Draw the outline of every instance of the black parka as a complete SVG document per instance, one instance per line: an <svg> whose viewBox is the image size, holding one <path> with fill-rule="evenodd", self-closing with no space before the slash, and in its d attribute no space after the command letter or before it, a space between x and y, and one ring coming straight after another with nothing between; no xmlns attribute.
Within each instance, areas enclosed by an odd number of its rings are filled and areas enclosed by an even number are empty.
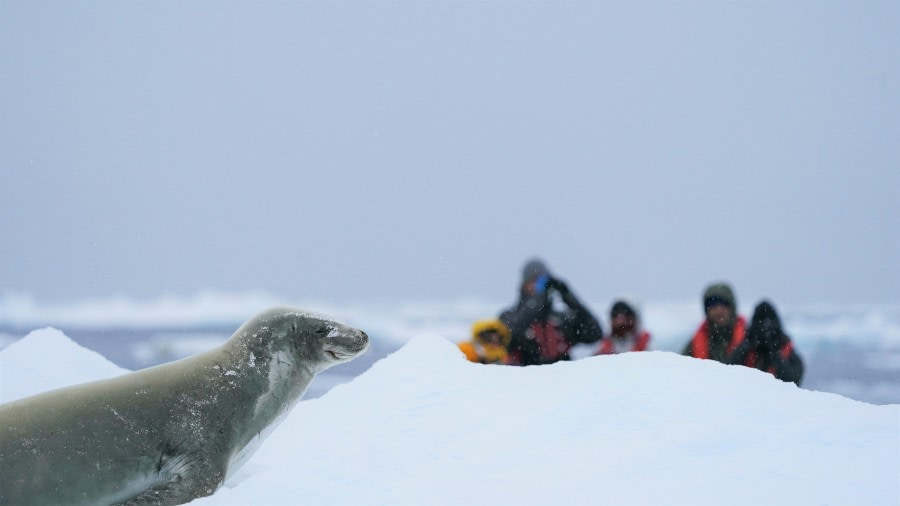
<svg viewBox="0 0 900 506"><path fill-rule="evenodd" d="M532 365L552 363L557 361L570 359L569 350L573 345L581 343L594 343L601 339L603 334L599 320L579 301L563 282L554 279L547 291L534 296L529 296L521 291L519 301L515 306L502 312L499 318L510 329L511 339L509 350L511 362L517 365ZM553 332L562 339L556 350L548 350L539 334L544 331ZM566 308L562 312L553 308L553 293L558 294Z"/></svg>
<svg viewBox="0 0 900 506"><path fill-rule="evenodd" d="M802 360L794 348L794 344L789 337L783 330L782 325L773 305L767 301L762 301L755 309L752 320L744 341L731 355L728 362L732 364L742 364L769 372L782 381L800 384L805 369Z"/></svg>

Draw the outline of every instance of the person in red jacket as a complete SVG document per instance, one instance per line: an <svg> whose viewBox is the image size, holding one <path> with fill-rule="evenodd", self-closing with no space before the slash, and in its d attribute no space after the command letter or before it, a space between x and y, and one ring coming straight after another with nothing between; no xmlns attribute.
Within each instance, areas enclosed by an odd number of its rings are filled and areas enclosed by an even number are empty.
<svg viewBox="0 0 900 506"><path fill-rule="evenodd" d="M594 355L613 354L635 351L644 351L648 349L651 334L642 328L639 315L635 304L619 299L614 302L610 310L611 332L603 338Z"/></svg>
<svg viewBox="0 0 900 506"><path fill-rule="evenodd" d="M756 307L745 339L732 354L728 363L744 365L768 372L780 380L787 382L793 382L799 386L804 370L803 362L797 353L789 336L784 332L778 315L773 305L767 301L762 301Z"/></svg>
<svg viewBox="0 0 900 506"><path fill-rule="evenodd" d="M708 286L703 295L703 305L706 317L681 354L703 359L710 359L725 363L729 363L731 356L744 340L746 331L746 319L737 313L735 296L730 286L725 283L717 283Z"/></svg>

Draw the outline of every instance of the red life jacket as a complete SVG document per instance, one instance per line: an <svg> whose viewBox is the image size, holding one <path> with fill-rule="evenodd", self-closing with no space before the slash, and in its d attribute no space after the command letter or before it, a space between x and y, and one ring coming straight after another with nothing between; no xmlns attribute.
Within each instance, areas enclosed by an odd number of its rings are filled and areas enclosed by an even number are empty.
<svg viewBox="0 0 900 506"><path fill-rule="evenodd" d="M691 343L691 356L696 358L709 359L709 337L708 322L704 321L700 326L693 337ZM746 321L742 316L738 315L733 331L733 337L727 348L727 353L730 354L743 342L746 330Z"/></svg>
<svg viewBox="0 0 900 506"><path fill-rule="evenodd" d="M540 360L545 363L558 361L568 354L570 345L562 331L551 321L544 321L542 322L533 322L530 328L532 334L539 347Z"/></svg>
<svg viewBox="0 0 900 506"><path fill-rule="evenodd" d="M644 351L647 349L650 338L650 334L646 331L641 330L634 338L633 344L630 350L635 352L640 351ZM597 355L610 354L614 354L615 352L614 342L615 336L609 335L604 338L595 354Z"/></svg>
<svg viewBox="0 0 900 506"><path fill-rule="evenodd" d="M788 360L792 352L793 347L793 343L789 341L780 348L778 352L782 360ZM757 352L754 350L749 352L745 361L745 365L749 367L757 368L756 364L758 359ZM767 370L770 374L775 374L775 370L774 366L770 366Z"/></svg>

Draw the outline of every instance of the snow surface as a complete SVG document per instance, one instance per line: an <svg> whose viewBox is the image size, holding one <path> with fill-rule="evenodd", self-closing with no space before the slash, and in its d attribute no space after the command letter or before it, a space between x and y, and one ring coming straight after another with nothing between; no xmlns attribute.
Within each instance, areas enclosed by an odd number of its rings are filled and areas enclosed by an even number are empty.
<svg viewBox="0 0 900 506"><path fill-rule="evenodd" d="M755 370L657 352L598 357L540 367L487 366L466 362L454 344L434 334L419 336L351 381L337 386L321 398L301 402L248 462L213 496L192 502L205 505L291 504L537 504L900 504L900 405L875 406L831 394L803 390ZM52 329L42 329L0 351L0 402L76 382L108 377L122 371Z"/></svg>
<svg viewBox="0 0 900 506"><path fill-rule="evenodd" d="M85 382L117 376L130 371L114 364L98 353L81 347L57 329L47 328L31 332L26 338L16 341L0 352L0 402L7 402L45 391Z"/></svg>

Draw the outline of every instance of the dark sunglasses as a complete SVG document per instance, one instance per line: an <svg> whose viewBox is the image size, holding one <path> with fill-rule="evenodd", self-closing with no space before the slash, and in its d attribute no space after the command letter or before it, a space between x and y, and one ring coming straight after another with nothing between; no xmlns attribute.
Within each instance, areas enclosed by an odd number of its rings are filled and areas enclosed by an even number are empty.
<svg viewBox="0 0 900 506"><path fill-rule="evenodd" d="M713 296L708 298L704 302L705 308L709 309L708 308L719 305L730 306L730 303L725 299L721 297L717 296Z"/></svg>

